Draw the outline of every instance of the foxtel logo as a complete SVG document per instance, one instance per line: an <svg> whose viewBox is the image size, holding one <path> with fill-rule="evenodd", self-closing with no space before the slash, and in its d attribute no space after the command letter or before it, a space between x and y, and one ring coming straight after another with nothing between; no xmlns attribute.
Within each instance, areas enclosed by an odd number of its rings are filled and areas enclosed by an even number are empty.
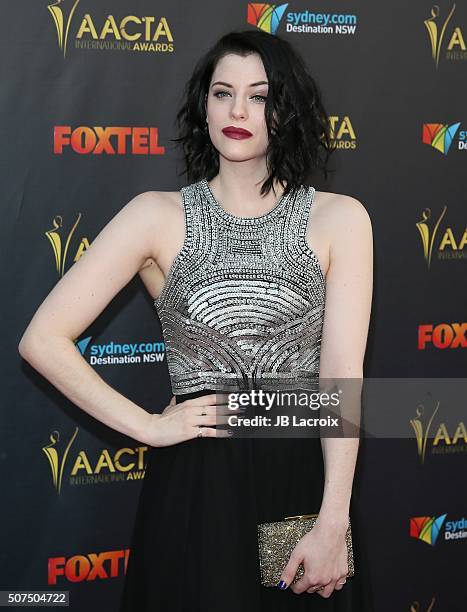
<svg viewBox="0 0 467 612"><path fill-rule="evenodd" d="M428 343L439 349L444 349L467 348L467 323L445 323L436 325L428 324L423 324L418 326L418 350L424 350Z"/></svg>
<svg viewBox="0 0 467 612"><path fill-rule="evenodd" d="M158 127L104 127L96 126L92 127L82 126L73 129L69 126L54 126L53 145L54 154L63 154L64 148L70 148L73 152L83 155L91 154L96 155L106 154L111 155L139 154L146 155L161 155L165 153L165 147L158 145Z"/></svg>
<svg viewBox="0 0 467 612"><path fill-rule="evenodd" d="M121 550L109 551L98 553L89 553L86 555L75 555L67 559L66 557L53 557L48 559L48 585L56 585L58 576L64 578L61 582L67 581L74 583L85 581L92 581L98 579L105 579L118 577L125 574L129 555L130 549L125 549Z"/></svg>

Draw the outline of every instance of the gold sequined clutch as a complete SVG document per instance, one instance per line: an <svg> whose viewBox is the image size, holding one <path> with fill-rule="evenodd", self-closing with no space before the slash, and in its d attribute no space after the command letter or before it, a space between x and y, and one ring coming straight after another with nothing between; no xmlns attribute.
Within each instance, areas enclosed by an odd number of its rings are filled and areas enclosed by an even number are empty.
<svg viewBox="0 0 467 612"><path fill-rule="evenodd" d="M289 561L290 555L298 542L313 527L319 514L309 514L287 517L282 521L258 524L258 540L261 583L265 586L277 586L284 568ZM345 538L348 552L348 577L354 576L354 565L350 519ZM297 582L304 573L304 567L301 563L291 584Z"/></svg>

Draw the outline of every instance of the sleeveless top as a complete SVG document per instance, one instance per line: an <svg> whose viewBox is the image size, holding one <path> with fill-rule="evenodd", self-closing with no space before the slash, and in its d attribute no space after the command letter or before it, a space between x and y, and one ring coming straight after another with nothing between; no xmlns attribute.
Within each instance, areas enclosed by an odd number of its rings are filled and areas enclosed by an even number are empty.
<svg viewBox="0 0 467 612"><path fill-rule="evenodd" d="M226 211L214 197L207 178L181 188L185 217L185 238L182 248L172 263L162 292L153 302L160 319L173 395L206 389L226 392L253 389L314 389L319 372L320 347L324 313L325 279L316 256L306 241L306 232L315 189L304 185L282 196L272 210L258 217L238 217Z"/></svg>

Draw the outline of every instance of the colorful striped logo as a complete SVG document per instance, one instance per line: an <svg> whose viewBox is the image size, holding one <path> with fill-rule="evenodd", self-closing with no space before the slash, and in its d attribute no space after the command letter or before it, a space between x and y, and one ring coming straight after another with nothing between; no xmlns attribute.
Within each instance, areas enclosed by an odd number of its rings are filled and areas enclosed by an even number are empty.
<svg viewBox="0 0 467 612"><path fill-rule="evenodd" d="M252 25L257 27L270 34L275 34L285 11L288 5L288 3L277 6L273 4L253 3L248 4L247 22Z"/></svg>
<svg viewBox="0 0 467 612"><path fill-rule="evenodd" d="M455 135L460 125L460 122L451 125L435 123L423 124L423 130L422 139L424 144L428 144L442 153L447 155L453 141Z"/></svg>
<svg viewBox="0 0 467 612"><path fill-rule="evenodd" d="M423 541L428 544L433 545L435 544L439 535L442 526L447 515L447 513L436 517L431 517L427 516L421 517L414 517L410 519L410 536Z"/></svg>

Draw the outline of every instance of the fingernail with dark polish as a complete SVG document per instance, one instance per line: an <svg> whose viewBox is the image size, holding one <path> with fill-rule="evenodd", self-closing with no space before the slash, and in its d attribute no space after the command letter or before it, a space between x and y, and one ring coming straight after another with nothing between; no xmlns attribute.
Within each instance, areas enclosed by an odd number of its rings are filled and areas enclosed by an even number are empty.
<svg viewBox="0 0 467 612"><path fill-rule="evenodd" d="M287 588L287 585L284 580L281 580L277 585L279 589L284 590Z"/></svg>

